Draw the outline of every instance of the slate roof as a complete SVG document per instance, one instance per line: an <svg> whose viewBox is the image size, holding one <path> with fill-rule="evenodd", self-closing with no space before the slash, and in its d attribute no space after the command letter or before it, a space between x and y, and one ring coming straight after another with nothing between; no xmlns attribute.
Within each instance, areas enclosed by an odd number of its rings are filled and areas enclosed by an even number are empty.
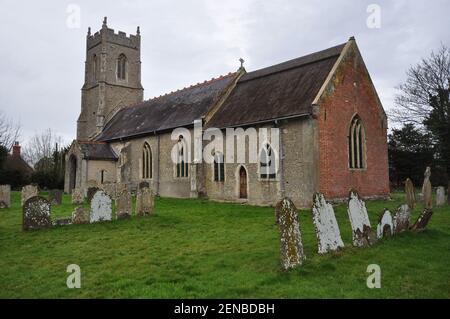
<svg viewBox="0 0 450 319"><path fill-rule="evenodd" d="M208 127L226 128L267 121L291 116L312 114L312 103L344 47L346 43L318 52L269 67L248 73L241 77L236 86L223 104L207 124Z"/></svg>
<svg viewBox="0 0 450 319"><path fill-rule="evenodd" d="M113 150L109 144L100 142L79 142L79 145L84 158L90 160L105 160L116 161L118 158L117 154Z"/></svg>
<svg viewBox="0 0 450 319"><path fill-rule="evenodd" d="M206 114L209 109L217 102L228 87L236 77L238 73L230 73L227 75L214 79L156 98L120 110L106 125L103 132L95 139L99 141L109 141L134 137L184 126L192 125L195 120L199 119Z"/></svg>

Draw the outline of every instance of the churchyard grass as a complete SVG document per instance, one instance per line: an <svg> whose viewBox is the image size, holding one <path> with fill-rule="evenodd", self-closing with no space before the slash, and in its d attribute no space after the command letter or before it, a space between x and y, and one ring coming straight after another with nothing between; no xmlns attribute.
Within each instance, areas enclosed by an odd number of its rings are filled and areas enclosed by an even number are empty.
<svg viewBox="0 0 450 319"><path fill-rule="evenodd" d="M435 211L426 231L422 233L404 233L392 239L386 239L369 248L351 248L351 233L345 203L334 207L345 247L341 252L323 256L317 255L317 243L310 210L301 210L299 217L306 260L300 268L287 272L281 271L278 230L275 223L274 208L212 202L204 200L188 200L160 198L155 201L156 215L95 224L62 226L50 229L25 232L21 230L20 192L12 192L12 208L0 210L0 298L244 298L450 298L450 206L446 204ZM393 213L405 196L396 192L390 201L368 201L367 206L372 226L376 227L379 213L387 206ZM68 264L78 264L81 268L81 289L69 289L66 285ZM366 284L368 264L378 264L381 268L381 289L369 289ZM69 217L75 206L70 203L70 196L64 195L62 205L52 207L52 218ZM413 212L412 223L416 219L422 207L420 204Z"/></svg>

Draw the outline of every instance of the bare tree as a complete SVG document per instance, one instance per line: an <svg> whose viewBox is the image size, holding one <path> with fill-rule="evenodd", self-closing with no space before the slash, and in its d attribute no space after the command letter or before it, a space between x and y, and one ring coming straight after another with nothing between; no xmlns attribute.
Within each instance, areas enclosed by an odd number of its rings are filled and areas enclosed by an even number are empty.
<svg viewBox="0 0 450 319"><path fill-rule="evenodd" d="M9 151L10 151L15 141L17 141L20 136L20 132L21 128L20 124L14 122L9 118L1 111L0 112L0 146L6 147L5 148Z"/></svg>
<svg viewBox="0 0 450 319"><path fill-rule="evenodd" d="M34 166L40 161L44 161L52 158L54 153L62 143L62 137L57 135L49 128L41 133L37 133L28 141L24 147L23 154L24 159L30 164Z"/></svg>

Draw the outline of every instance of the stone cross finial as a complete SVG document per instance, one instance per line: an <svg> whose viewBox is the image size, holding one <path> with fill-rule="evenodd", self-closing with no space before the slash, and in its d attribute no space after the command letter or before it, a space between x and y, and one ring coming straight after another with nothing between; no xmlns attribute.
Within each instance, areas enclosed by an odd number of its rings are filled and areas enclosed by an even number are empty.
<svg viewBox="0 0 450 319"><path fill-rule="evenodd" d="M241 64L240 67L242 70L243 66L243 65L245 61L243 58L240 58L239 60Z"/></svg>
<svg viewBox="0 0 450 319"><path fill-rule="evenodd" d="M104 17L103 23L102 27L107 27L107 17Z"/></svg>
<svg viewBox="0 0 450 319"><path fill-rule="evenodd" d="M91 27L88 27L88 31L87 35L90 36L91 34Z"/></svg>
<svg viewBox="0 0 450 319"><path fill-rule="evenodd" d="M139 35L140 35L140 28L138 25L137 28L136 34Z"/></svg>

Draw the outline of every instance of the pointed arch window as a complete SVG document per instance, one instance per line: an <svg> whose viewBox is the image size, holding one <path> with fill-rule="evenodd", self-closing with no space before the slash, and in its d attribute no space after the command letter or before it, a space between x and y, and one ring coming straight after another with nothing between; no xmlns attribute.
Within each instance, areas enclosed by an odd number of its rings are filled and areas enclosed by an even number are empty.
<svg viewBox="0 0 450 319"><path fill-rule="evenodd" d="M222 153L220 152L216 152L214 155L214 181L219 182L223 182L224 180L224 157Z"/></svg>
<svg viewBox="0 0 450 319"><path fill-rule="evenodd" d="M275 179L276 177L276 169L275 160L276 162L275 154L269 143L265 144L261 151L259 161L260 178L263 179Z"/></svg>
<svg viewBox="0 0 450 319"><path fill-rule="evenodd" d="M365 158L365 131L360 118L358 115L355 115L351 122L349 134L348 138L349 156L349 168L354 169L363 169L366 167Z"/></svg>
<svg viewBox="0 0 450 319"><path fill-rule="evenodd" d="M179 137L178 146L177 158L176 171L176 176L179 177L188 177L189 175L189 164L188 164L186 148L185 142L182 136Z"/></svg>
<svg viewBox="0 0 450 319"><path fill-rule="evenodd" d="M150 145L146 142L145 142L143 147L142 158L142 178L145 179L151 179L152 177L152 153Z"/></svg>
<svg viewBox="0 0 450 319"><path fill-rule="evenodd" d="M126 78L126 74L127 70L126 71L127 65L127 59L125 55L123 54L121 54L118 59L117 62L117 78L123 80L127 79Z"/></svg>

